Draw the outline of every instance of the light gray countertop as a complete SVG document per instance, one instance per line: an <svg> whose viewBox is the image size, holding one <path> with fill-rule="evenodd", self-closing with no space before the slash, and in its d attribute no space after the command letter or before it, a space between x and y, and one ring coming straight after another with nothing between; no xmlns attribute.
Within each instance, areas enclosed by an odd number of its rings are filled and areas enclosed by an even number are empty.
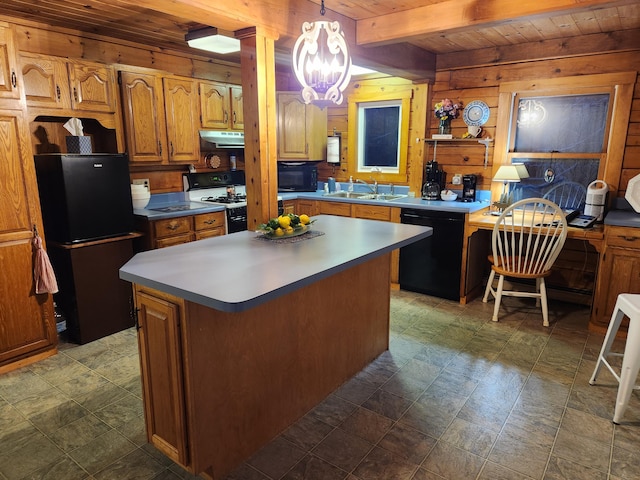
<svg viewBox="0 0 640 480"><path fill-rule="evenodd" d="M202 240L137 254L119 270L120 278L222 311L235 312L244 311L403 246L431 235L432 229L428 227L326 215L316 216L312 230L325 233L319 236L301 235L311 237L292 243L288 240L270 240L259 238L262 234L246 231Z"/></svg>
<svg viewBox="0 0 640 480"><path fill-rule="evenodd" d="M354 198L340 198L324 196L324 192L302 192L295 194L281 194L284 200L291 199L301 199L329 201L349 203L372 204L400 208L415 208L419 209L467 213L471 213L480 210L489 206L489 201L480 201L472 202L432 200L424 200L419 197L409 197L407 196L390 201Z"/></svg>

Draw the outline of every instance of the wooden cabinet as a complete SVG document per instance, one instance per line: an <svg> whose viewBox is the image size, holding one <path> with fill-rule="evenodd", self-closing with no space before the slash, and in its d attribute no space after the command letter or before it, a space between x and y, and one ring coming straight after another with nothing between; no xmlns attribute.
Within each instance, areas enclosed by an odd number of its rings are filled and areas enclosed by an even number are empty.
<svg viewBox="0 0 640 480"><path fill-rule="evenodd" d="M284 201L283 202L283 213L286 214L292 214L296 213L296 203L298 203L294 200L286 200Z"/></svg>
<svg viewBox="0 0 640 480"><path fill-rule="evenodd" d="M317 214L324 214L341 216L352 217L352 204L348 203L344 203L327 201L319 201L317 204Z"/></svg>
<svg viewBox="0 0 640 480"><path fill-rule="evenodd" d="M225 233L225 212L215 212L211 213L201 214L194 216L195 240L198 240L226 234Z"/></svg>
<svg viewBox="0 0 640 480"><path fill-rule="evenodd" d="M20 54L20 67L23 79L27 105L33 107L67 109L85 112L97 112L114 113L117 108L117 90L114 70L108 66L96 63L35 54L25 52Z"/></svg>
<svg viewBox="0 0 640 480"><path fill-rule="evenodd" d="M168 156L169 162L199 163L199 131L195 114L197 110L197 89L196 82L190 79L174 77L164 77L163 82L163 87L165 106L168 149Z"/></svg>
<svg viewBox="0 0 640 480"><path fill-rule="evenodd" d="M606 331L619 293L640 293L640 228L624 227L605 225L605 243L599 264L597 281L590 323L593 329L602 333Z"/></svg>
<svg viewBox="0 0 640 480"><path fill-rule="evenodd" d="M327 131L327 109L321 109L314 105L308 105L304 103L299 92L278 92L277 96L278 140L278 160L326 160Z"/></svg>
<svg viewBox="0 0 640 480"><path fill-rule="evenodd" d="M155 245L151 248L161 248L193 241L193 216L184 216L175 218L153 221L152 224L152 229L154 233Z"/></svg>
<svg viewBox="0 0 640 480"><path fill-rule="evenodd" d="M0 197L0 270L3 279L0 283L0 309L1 313L0 330L0 372L12 368L9 364L21 365L54 353L57 342L57 335L51 294L35 294L33 281L35 256L32 244L35 227L42 234L43 230L33 157L30 146L28 122L22 110L8 110L3 108L4 101L0 99L0 149L3 153L0 165L0 191L5 192Z"/></svg>
<svg viewBox="0 0 640 480"><path fill-rule="evenodd" d="M354 204L352 213L354 217L359 218L377 220L387 221L391 221L391 207L380 206L364 204Z"/></svg>
<svg viewBox="0 0 640 480"><path fill-rule="evenodd" d="M5 99L11 99L16 100L20 98L20 89L16 53L13 29L6 23L0 21L0 100Z"/></svg>
<svg viewBox="0 0 640 480"><path fill-rule="evenodd" d="M300 214L305 213L310 216L317 215L317 202L312 200L305 200L301 199L296 201L296 211L300 213Z"/></svg>
<svg viewBox="0 0 640 480"><path fill-rule="evenodd" d="M180 327L184 310L182 300L157 293L151 295L136 285L136 305L138 320L138 337L141 366L141 375L146 428L148 441L175 462L188 467L187 430Z"/></svg>
<svg viewBox="0 0 640 480"><path fill-rule="evenodd" d="M243 104L242 87L215 82L199 81L200 111L200 120L202 128L209 129L219 129L244 130Z"/></svg>
<svg viewBox="0 0 640 480"><path fill-rule="evenodd" d="M120 82L123 105L125 130L129 156L131 163L155 164L178 163L199 163L199 138L197 121L195 115L197 108L197 87L195 81L187 78L168 76L163 77L158 72L136 71L120 71Z"/></svg>
<svg viewBox="0 0 640 480"><path fill-rule="evenodd" d="M136 217L136 230L144 233L144 243L142 249L147 250L166 247L220 235L226 234L225 219L225 211L219 211L152 221L142 217Z"/></svg>

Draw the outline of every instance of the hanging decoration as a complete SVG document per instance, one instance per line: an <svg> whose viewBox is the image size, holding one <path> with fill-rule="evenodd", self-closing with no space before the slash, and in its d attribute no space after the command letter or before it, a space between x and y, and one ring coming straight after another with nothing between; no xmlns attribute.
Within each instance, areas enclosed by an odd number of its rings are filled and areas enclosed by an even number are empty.
<svg viewBox="0 0 640 480"><path fill-rule="evenodd" d="M343 92L349 83L351 75L351 60L346 42L342 31L339 22L322 20L313 22L304 22L302 26L302 33L295 43L293 50L293 69L298 80L303 87L302 92L303 99L307 104L312 103L321 105L336 104L341 104L343 100ZM322 0L320 13L323 17L325 13L324 0Z"/></svg>

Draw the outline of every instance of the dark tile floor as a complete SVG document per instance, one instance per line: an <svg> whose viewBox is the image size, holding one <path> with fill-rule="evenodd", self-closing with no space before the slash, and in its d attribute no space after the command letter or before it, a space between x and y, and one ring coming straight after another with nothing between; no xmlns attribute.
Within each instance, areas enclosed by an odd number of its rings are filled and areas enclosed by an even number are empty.
<svg viewBox="0 0 640 480"><path fill-rule="evenodd" d="M392 292L391 348L236 470L227 480L400 480L469 479L514 480L529 479L616 480L640 478L640 394L634 393L623 424L615 427L611 421L617 384L608 371L601 373L601 387L588 384L603 337L587 333L588 308L552 301L550 307L551 328L543 328L540 310L527 300L504 298L500 323L490 322L492 305L476 300L467 306L410 292ZM151 479L162 480L195 478L146 444L135 330L131 329L83 346L61 342L59 355L0 377L0 480L35 479L69 480L82 479Z"/></svg>

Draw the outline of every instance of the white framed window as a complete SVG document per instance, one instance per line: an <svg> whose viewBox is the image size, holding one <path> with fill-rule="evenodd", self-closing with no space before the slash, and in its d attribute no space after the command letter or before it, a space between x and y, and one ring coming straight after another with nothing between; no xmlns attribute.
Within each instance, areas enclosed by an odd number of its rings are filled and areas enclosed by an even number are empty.
<svg viewBox="0 0 640 480"><path fill-rule="evenodd" d="M373 171L385 173L397 174L400 170L400 155L402 112L402 100L387 100L362 103L358 104L358 121L357 172L369 172Z"/></svg>

